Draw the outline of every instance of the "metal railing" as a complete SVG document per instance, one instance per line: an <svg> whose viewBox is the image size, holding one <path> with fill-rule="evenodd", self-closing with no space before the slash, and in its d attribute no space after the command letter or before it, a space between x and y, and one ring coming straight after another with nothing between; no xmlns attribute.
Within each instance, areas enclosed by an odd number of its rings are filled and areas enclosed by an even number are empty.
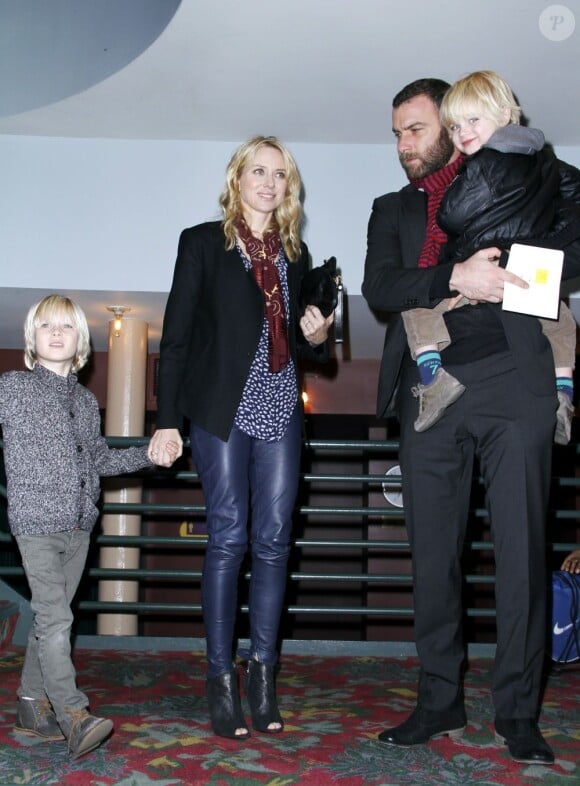
<svg viewBox="0 0 580 786"><path fill-rule="evenodd" d="M345 617L357 619L364 639L365 619L410 620L413 616L409 548L404 527L404 509L388 503L383 492L400 490L401 475L368 471L369 462L397 460L398 440L332 440L312 439L305 443L301 500L296 509L297 528L304 533L295 537L286 613L295 616L313 616L323 624L339 626ZM198 587L201 580L201 562L207 538L203 533L204 503L195 501L157 502L149 500L139 503L106 503L101 507L104 514L140 514L143 518L142 534L135 536L96 535L96 546L127 546L141 548L141 566L137 569L112 569L89 565L88 574L91 589L79 599L78 610L89 617L101 613L138 614L141 620L150 617L169 619L186 615L201 619L200 600L166 599L175 589ZM549 514L550 522L579 522L576 496L580 481L577 475L578 445L567 449L569 473L554 476L553 504ZM164 493L185 498L201 494L197 472L176 469L141 472L145 496L155 496L155 490L162 486ZM495 580L492 572L469 570L464 580L475 601L466 610L467 617L493 619L496 611L486 597ZM100 601L93 597L97 581L118 579L139 582L142 591L137 602ZM466 550L489 556L494 548L486 531L486 509L476 505L470 515L483 533L484 537L467 541ZM24 576L17 556L5 558L15 546L8 532L0 532L3 555L0 577L9 580ZM185 552L199 563L195 568L149 566L150 558L162 555L170 561ZM351 463L354 455L361 471L317 471L317 462ZM108 443L118 448L147 442L146 438L114 438L108 438ZM552 551L566 552L578 547L576 542L553 538ZM314 552L327 569L309 568L309 552ZM401 592L400 602L381 600L381 593ZM316 499L324 495L341 499L329 504L317 504ZM191 527L191 533L175 533L176 521ZM481 480L475 476L473 485L481 487ZM348 555L347 568L343 568L343 555ZM350 534L340 536L344 525ZM383 538L381 531L385 526L389 533ZM320 537L320 530L328 531L328 536ZM5 496L5 488L0 485L0 496ZM396 569L388 568L395 558ZM354 501L345 503L344 498L352 497ZM166 528L167 534L156 534ZM240 606L247 613L247 604Z"/></svg>

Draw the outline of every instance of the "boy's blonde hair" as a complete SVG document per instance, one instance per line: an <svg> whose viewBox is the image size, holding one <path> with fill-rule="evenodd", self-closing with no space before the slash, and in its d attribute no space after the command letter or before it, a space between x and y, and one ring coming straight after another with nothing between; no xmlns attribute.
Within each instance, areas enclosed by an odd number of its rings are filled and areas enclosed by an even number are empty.
<svg viewBox="0 0 580 786"><path fill-rule="evenodd" d="M69 323L78 331L78 340L76 354L72 364L71 370L75 372L82 368L86 363L90 354L90 339L89 330L85 314L81 308L69 298L58 294L52 294L42 299L29 309L24 325L24 339L25 345L24 358L26 367L32 371L37 361L36 356L35 331L42 323L56 324Z"/></svg>
<svg viewBox="0 0 580 786"><path fill-rule="evenodd" d="M460 117L465 116L466 112L476 111L480 114L494 121L499 127L510 123L519 125L521 114L521 110L511 89L507 82L494 71L484 70L471 73L454 83L446 93L441 104L440 115L442 125L448 128Z"/></svg>
<svg viewBox="0 0 580 786"><path fill-rule="evenodd" d="M272 136L255 136L243 143L233 154L226 169L226 182L219 200L223 213L223 228L226 239L226 249L231 250L235 244L235 222L244 216L240 195L239 180L244 169L261 147L266 146L276 149L280 152L284 160L286 172L286 192L284 200L274 212L269 230L279 230L282 245L287 258L291 261L296 261L301 254L300 237L300 228L302 217L302 205L300 200L302 184L297 166L291 154L277 138Z"/></svg>

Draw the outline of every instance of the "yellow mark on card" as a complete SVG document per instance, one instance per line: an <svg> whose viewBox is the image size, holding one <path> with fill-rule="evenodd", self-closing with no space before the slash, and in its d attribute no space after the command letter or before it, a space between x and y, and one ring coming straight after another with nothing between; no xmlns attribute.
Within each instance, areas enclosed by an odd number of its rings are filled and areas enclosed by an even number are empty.
<svg viewBox="0 0 580 786"><path fill-rule="evenodd" d="M549 271L546 269L541 268L537 268L535 272L535 283L539 285L544 285L548 283Z"/></svg>

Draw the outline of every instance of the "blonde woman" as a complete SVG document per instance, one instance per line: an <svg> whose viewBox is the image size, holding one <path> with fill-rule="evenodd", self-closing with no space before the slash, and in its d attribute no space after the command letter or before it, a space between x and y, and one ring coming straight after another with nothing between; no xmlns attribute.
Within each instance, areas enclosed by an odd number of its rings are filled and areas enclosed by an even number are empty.
<svg viewBox="0 0 580 786"><path fill-rule="evenodd" d="M277 734L284 728L275 697L274 670L277 663L276 643L285 590L293 511L298 484L301 441L301 411L296 363L299 352L323 359L326 353L325 343L333 317L324 318L317 307L308 306L301 318L298 305L300 281L308 268L308 252L300 237L302 210L300 200L301 182L295 162L286 148L274 137L257 136L237 148L227 168L225 185L220 200L224 220L206 223L184 230L180 239L172 286L165 313L160 352L157 430L149 444L152 461L163 455L167 445L178 441L184 417L189 420L192 455L202 483L207 509L208 543L203 567L202 602L207 645L207 692L212 728L217 735L244 741L250 734L242 712L233 657L239 571L249 547L251 554L250 607L250 646L246 684L254 730Z"/></svg>

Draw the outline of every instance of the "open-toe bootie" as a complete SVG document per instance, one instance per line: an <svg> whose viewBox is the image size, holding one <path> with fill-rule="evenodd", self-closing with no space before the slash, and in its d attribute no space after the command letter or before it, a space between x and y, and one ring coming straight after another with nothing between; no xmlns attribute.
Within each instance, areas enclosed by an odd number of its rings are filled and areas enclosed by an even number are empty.
<svg viewBox="0 0 580 786"><path fill-rule="evenodd" d="M242 710L236 674L233 669L207 681L207 695L212 729L216 735L237 740L246 740L250 735ZM236 729L245 729L245 733L236 733Z"/></svg>
<svg viewBox="0 0 580 786"><path fill-rule="evenodd" d="M251 713L252 725L258 731L273 734L280 733L283 729L283 722L277 705L274 678L274 667L252 659L249 663L246 675L246 691ZM273 728L268 728L272 724L279 724Z"/></svg>

